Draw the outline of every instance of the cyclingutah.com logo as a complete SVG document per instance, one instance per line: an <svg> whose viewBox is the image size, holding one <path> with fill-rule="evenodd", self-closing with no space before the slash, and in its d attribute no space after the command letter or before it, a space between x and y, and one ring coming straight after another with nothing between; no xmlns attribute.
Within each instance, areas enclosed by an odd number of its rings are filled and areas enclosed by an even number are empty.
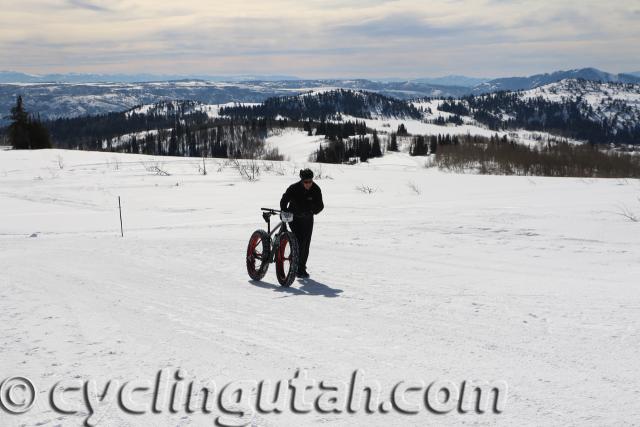
<svg viewBox="0 0 640 427"><path fill-rule="evenodd" d="M214 414L216 424L226 426L243 426L249 424L256 414L276 414L289 411L295 415L313 412L339 414L343 413L354 414L359 412L384 414L394 412L401 414L418 414L422 412L445 414L455 411L462 413L502 413L506 405L508 388L506 381L464 381L458 384L445 380L429 383L419 380L397 382L383 400L383 389L379 381L366 379L363 370L355 370L348 381L310 379L307 370L298 370L292 378L276 380L248 381L233 381L219 388L213 380L203 382L190 378L184 369L174 370L167 368L159 371L154 380L135 380L125 382L110 380L100 384L94 379L59 380L48 392L47 404L55 412L66 415L85 415L84 424L90 427L97 425L115 411L131 415L158 414ZM0 408L12 416L19 416L30 411L36 403L38 392L32 381L25 377L15 376L4 380L0 385Z"/></svg>

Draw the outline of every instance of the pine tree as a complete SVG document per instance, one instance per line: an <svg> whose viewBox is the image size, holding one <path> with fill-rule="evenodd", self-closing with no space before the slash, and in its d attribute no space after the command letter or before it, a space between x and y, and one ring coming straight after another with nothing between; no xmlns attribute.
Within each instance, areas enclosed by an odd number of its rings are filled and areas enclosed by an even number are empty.
<svg viewBox="0 0 640 427"><path fill-rule="evenodd" d="M49 132L42 124L39 119L30 117L24 108L22 96L18 96L15 107L12 108L10 118L12 122L9 127L9 143L16 149L32 149L51 148L51 144Z"/></svg>
<svg viewBox="0 0 640 427"><path fill-rule="evenodd" d="M49 132L45 126L43 125L39 118L29 120L28 125L29 140L30 140L32 149L46 149L52 147Z"/></svg>
<svg viewBox="0 0 640 427"><path fill-rule="evenodd" d="M389 141L387 149L389 151L393 151L397 152L398 150L397 137L396 133L391 133L390 141Z"/></svg>
<svg viewBox="0 0 640 427"><path fill-rule="evenodd" d="M10 118L12 122L9 127L9 143L16 149L29 149L30 145L28 127L28 115L24 108L23 103L22 96L18 96L16 106L12 108Z"/></svg>
<svg viewBox="0 0 640 427"><path fill-rule="evenodd" d="M371 157L382 157L382 152L379 138L376 130L374 130L373 135L373 140L371 150Z"/></svg>
<svg viewBox="0 0 640 427"><path fill-rule="evenodd" d="M433 135L430 137L429 150L429 154L436 154L437 150L438 143L438 139L437 136Z"/></svg>

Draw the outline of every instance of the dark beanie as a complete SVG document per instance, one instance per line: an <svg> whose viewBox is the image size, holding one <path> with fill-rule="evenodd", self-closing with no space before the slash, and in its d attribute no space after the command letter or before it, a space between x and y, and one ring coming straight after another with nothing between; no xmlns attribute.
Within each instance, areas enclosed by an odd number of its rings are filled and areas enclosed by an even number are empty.
<svg viewBox="0 0 640 427"><path fill-rule="evenodd" d="M303 181L304 180L312 179L314 175L313 171L309 169L302 169L304 170L300 170L300 177Z"/></svg>

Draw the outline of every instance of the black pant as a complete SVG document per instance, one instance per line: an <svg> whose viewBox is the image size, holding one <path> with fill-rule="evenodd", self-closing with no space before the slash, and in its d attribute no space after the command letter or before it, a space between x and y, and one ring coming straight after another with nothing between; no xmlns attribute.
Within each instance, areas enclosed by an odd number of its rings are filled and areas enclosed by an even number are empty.
<svg viewBox="0 0 640 427"><path fill-rule="evenodd" d="M313 229L314 219L312 214L307 216L295 216L293 221L291 223L291 228L297 239L299 251L299 271L303 271L306 270L306 265L309 254L309 250Z"/></svg>

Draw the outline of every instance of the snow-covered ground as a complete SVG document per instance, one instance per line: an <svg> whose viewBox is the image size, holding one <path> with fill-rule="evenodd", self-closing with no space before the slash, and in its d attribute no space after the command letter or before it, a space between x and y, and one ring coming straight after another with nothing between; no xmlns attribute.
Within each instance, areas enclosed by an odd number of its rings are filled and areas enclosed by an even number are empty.
<svg viewBox="0 0 640 427"><path fill-rule="evenodd" d="M315 153L321 144L325 143L325 139L323 135L317 136L308 136L306 132L293 129L284 129L273 134L268 137L265 142L267 149L272 148L277 148L280 154L285 155L286 159L294 162L301 163L308 162L311 155Z"/></svg>
<svg viewBox="0 0 640 427"><path fill-rule="evenodd" d="M316 218L309 267L313 279L284 290L278 286L272 266L262 282L250 282L244 266L247 240L253 230L264 227L259 208L276 205L303 162L283 162L264 167L258 182L247 182L224 160L208 160L206 176L199 174L200 159L164 158L119 154L46 150L33 152L0 150L0 362L3 377L25 375L37 385L37 404L25 415L10 415L0 409L0 425L80 425L87 411L65 416L51 411L46 394L56 381L79 379L153 380L161 367L182 368L200 380L228 381L291 378L297 369L307 369L311 378L344 381L358 368L382 384L384 396L401 380L505 380L509 386L504 413L434 415L424 410L419 415L356 413L260 414L253 417L253 426L289 425L386 426L462 424L501 425L633 425L640 417L640 333L640 225L618 214L625 208L640 214L640 181L456 175L423 168L418 159L399 153L352 167L323 165L321 185L327 209ZM111 406L99 425L213 425L214 415L172 413L129 415ZM125 238L120 237L117 196L122 198ZM161 165L171 176L153 175L149 165ZM370 195L357 189L370 186Z"/></svg>
<svg viewBox="0 0 640 427"><path fill-rule="evenodd" d="M546 85L527 91L521 92L522 99L528 99L542 97L553 102L562 102L566 100L575 100L579 98L587 102L591 107L595 109L607 102L613 102L617 101L636 109L640 108L640 85L634 84L606 83L590 81L566 79L559 82Z"/></svg>
<svg viewBox="0 0 640 427"><path fill-rule="evenodd" d="M496 135L501 137L506 135L512 140L518 143L531 146L536 146L551 140L555 141L560 140L565 140L571 143L579 144L583 142L576 140L558 137L547 132L529 131L522 129L515 131L494 131L474 121L471 117L464 116L460 117L466 122L458 126L452 124L444 125L438 125L420 120L404 118L385 118L365 119L344 115L342 120L361 121L366 122L367 127L385 133L396 132L400 124L404 125L408 132L413 135L453 135L461 136L465 135L489 137ZM436 111L434 108L433 114L426 114L428 119L434 119L439 116L446 117L452 115L445 112Z"/></svg>
<svg viewBox="0 0 640 427"><path fill-rule="evenodd" d="M591 81L566 79L562 81L519 93L521 99L542 98L552 102L581 101L583 109L587 112L591 119L596 121L609 120L614 127L622 128L626 126L633 127L640 121L640 85L636 84L605 83Z"/></svg>

